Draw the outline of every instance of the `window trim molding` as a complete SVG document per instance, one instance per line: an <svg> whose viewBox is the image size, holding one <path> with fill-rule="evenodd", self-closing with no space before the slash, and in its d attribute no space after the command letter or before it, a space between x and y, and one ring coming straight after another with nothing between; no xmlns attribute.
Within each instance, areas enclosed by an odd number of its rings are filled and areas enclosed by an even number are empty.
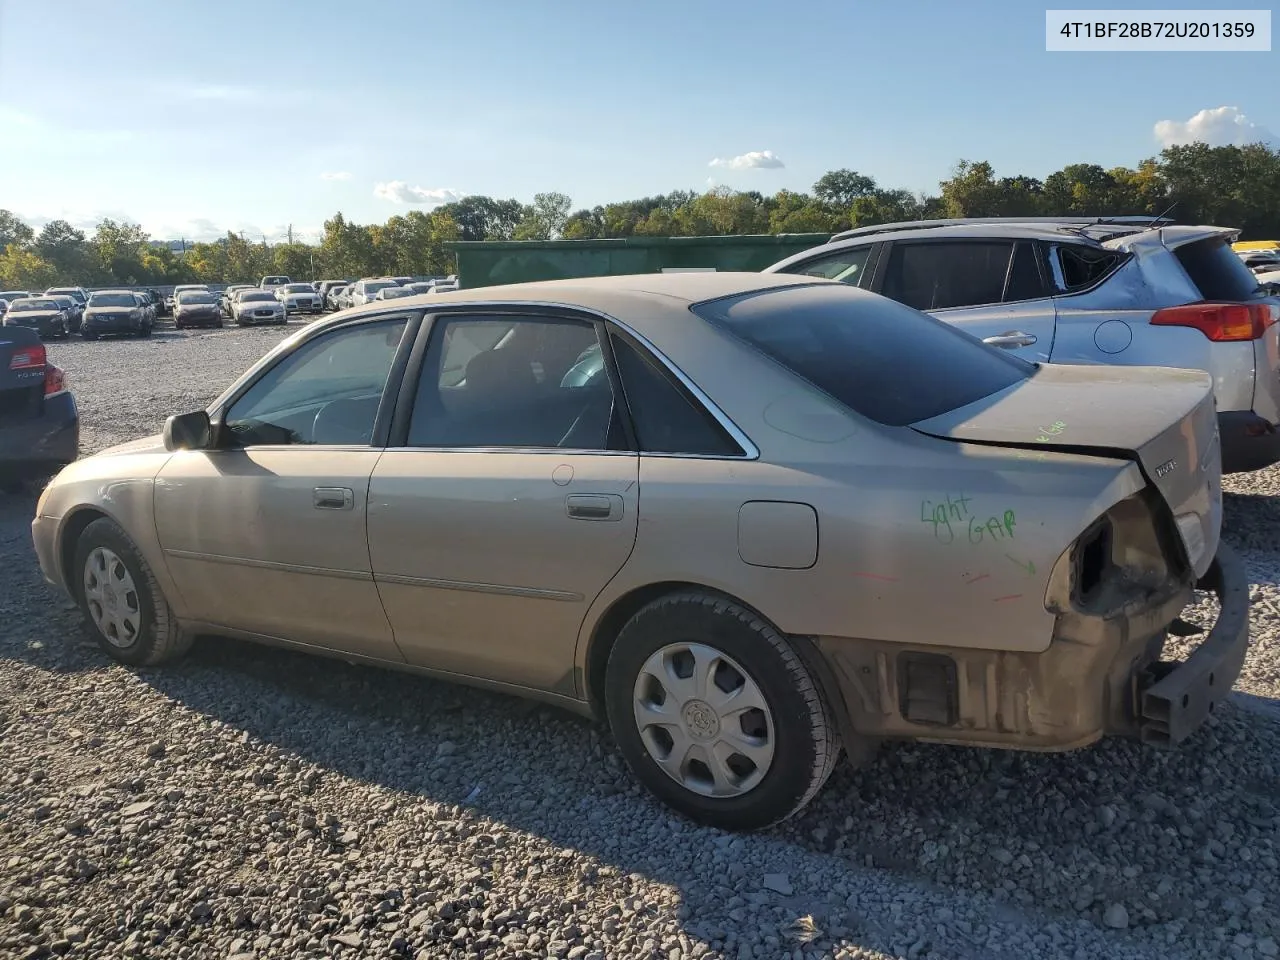
<svg viewBox="0 0 1280 960"><path fill-rule="evenodd" d="M546 453L551 452L615 456L638 456L682 459L743 461L760 459L760 449L717 404L647 338L628 324L604 312L583 306L546 301L481 301L447 306L424 313L411 354L401 380L392 427L387 440L387 451L448 452L503 452ZM408 428L429 342L438 323L470 315L579 320L595 324L606 354L606 368L616 367L608 341L609 325L628 335L654 358L730 436L745 453L741 455L723 455L643 452L636 450L570 450L560 447L421 447L408 445ZM624 418L633 448L635 438L631 426L631 412L624 392L618 391L627 413ZM619 390L618 372L613 368L609 374L614 389Z"/></svg>

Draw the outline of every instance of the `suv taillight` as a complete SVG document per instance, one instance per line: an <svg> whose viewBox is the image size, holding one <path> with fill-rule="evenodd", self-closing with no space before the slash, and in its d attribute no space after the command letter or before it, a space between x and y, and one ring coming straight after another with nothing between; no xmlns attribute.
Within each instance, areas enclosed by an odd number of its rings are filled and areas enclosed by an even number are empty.
<svg viewBox="0 0 1280 960"><path fill-rule="evenodd" d="M9 366L9 370L28 370L43 367L46 363L46 350L43 344L21 348L12 354Z"/></svg>
<svg viewBox="0 0 1280 960"><path fill-rule="evenodd" d="M44 382L44 395L47 396L61 391L65 389L65 374L62 369L52 364L47 364L45 369Z"/></svg>
<svg viewBox="0 0 1280 960"><path fill-rule="evenodd" d="M1270 304L1214 303L1194 303L1158 310L1150 320L1150 324L1193 327L1199 330L1211 341L1238 341L1259 339L1268 328L1280 320L1280 308Z"/></svg>

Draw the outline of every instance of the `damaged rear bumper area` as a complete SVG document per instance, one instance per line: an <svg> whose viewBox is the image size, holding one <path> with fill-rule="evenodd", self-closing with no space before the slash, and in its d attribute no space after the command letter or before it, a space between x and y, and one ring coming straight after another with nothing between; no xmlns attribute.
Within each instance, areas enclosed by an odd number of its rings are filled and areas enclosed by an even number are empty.
<svg viewBox="0 0 1280 960"><path fill-rule="evenodd" d="M1248 581L1241 560L1224 544L1196 588L1213 592L1221 603L1216 623L1188 659L1176 662L1160 661L1166 637L1194 593L1187 582L1115 616L1059 615L1054 639L1045 651L1034 653L891 644L825 637L815 640L845 707L848 732L854 735L1033 750L1066 750L1086 745L1108 734L1136 737L1153 744L1171 745L1193 733L1231 688L1242 667L1249 641Z"/></svg>

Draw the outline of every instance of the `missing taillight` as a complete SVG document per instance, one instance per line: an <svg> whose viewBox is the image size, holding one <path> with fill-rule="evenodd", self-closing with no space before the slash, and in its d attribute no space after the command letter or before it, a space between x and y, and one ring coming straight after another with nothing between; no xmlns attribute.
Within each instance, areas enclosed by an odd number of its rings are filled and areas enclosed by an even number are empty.
<svg viewBox="0 0 1280 960"><path fill-rule="evenodd" d="M1108 573L1112 566L1113 529L1109 520L1103 518L1081 536L1076 544L1074 580L1076 597L1078 605L1087 605L1096 598L1106 584Z"/></svg>
<svg viewBox="0 0 1280 960"><path fill-rule="evenodd" d="M48 396L52 394L57 393L65 389L65 372L60 368L52 364L47 364L45 368L44 379L44 395Z"/></svg>

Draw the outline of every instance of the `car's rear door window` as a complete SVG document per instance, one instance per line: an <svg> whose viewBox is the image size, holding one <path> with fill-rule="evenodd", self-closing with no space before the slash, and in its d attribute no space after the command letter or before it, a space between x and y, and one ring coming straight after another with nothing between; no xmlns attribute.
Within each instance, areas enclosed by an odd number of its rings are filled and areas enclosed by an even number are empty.
<svg viewBox="0 0 1280 960"><path fill-rule="evenodd" d="M433 326L423 363L408 429L408 447L467 448L551 448L585 450L626 449L611 379L600 357L601 347L596 323L568 318L505 316L440 317Z"/></svg>
<svg viewBox="0 0 1280 960"><path fill-rule="evenodd" d="M701 317L743 341L857 413L886 425L899 426L934 417L1005 389L1033 375L1036 366L988 346L960 329L899 303L842 285L817 284L760 291L696 304L691 309Z"/></svg>
<svg viewBox="0 0 1280 960"><path fill-rule="evenodd" d="M884 295L921 311L1001 303L1013 251L1014 242L1001 240L895 243L891 248L880 291Z"/></svg>
<svg viewBox="0 0 1280 960"><path fill-rule="evenodd" d="M1222 238L1213 237L1181 245L1173 253L1206 301L1241 301L1255 298L1262 292L1257 278Z"/></svg>

